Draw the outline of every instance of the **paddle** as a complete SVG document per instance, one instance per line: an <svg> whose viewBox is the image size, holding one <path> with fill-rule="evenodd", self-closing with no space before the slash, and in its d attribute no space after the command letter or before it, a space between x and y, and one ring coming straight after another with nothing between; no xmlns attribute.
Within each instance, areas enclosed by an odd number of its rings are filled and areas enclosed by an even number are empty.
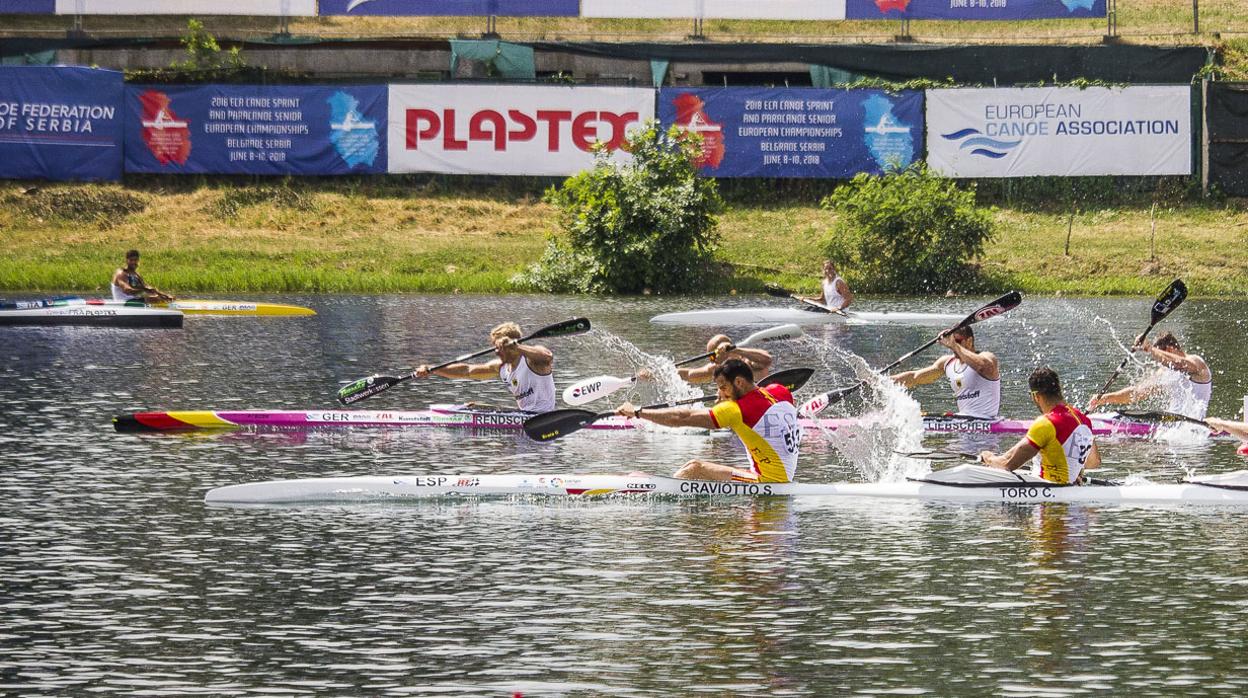
<svg viewBox="0 0 1248 698"><path fill-rule="evenodd" d="M638 376L624 378L607 375L601 375L581 380L565 389L562 396L566 404L579 406L603 398L633 384L638 380ZM804 332L798 325L786 324L759 331L747 337L732 347L748 347L767 342L788 340L801 336ZM716 352L710 352L677 362L676 367L704 360L714 356Z"/></svg>
<svg viewBox="0 0 1248 698"><path fill-rule="evenodd" d="M1023 296L1017 291L1012 291L973 312L956 325L944 331L920 347L906 354L877 372L883 374L933 345L943 337L960 329L1009 311L1021 304ZM841 401L846 397L866 385L866 381L860 381L854 385L819 395L804 404L799 411L803 416L812 417L828 407Z"/></svg>
<svg viewBox="0 0 1248 698"><path fill-rule="evenodd" d="M1182 279L1175 279L1157 298L1151 310L1150 317L1150 324L1137 339L1137 343L1147 335L1151 329L1166 317L1183 302L1187 295L1187 289ZM1132 355L1128 354L1121 362L1093 399L1097 400L1104 395L1110 386L1130 360Z"/></svg>
<svg viewBox="0 0 1248 698"><path fill-rule="evenodd" d="M789 298L803 303L813 310L825 313L834 313L846 317L850 317L844 310L831 308L823 304L818 303L798 295L792 291L774 284L769 283L764 285L765 291L771 296Z"/></svg>
<svg viewBox="0 0 1248 698"><path fill-rule="evenodd" d="M904 457L924 460L941 461L962 460L975 462L979 462L979 455L975 453L954 451L932 450L916 451L911 452L895 451L893 452Z"/></svg>
<svg viewBox="0 0 1248 698"><path fill-rule="evenodd" d="M614 411L596 413L587 410L568 408L536 415L526 420L523 425L523 429L530 438L537 441L550 441L579 430L598 420L615 415ZM756 384L761 387L776 384L783 385L792 392L801 388L814 373L814 369L804 368L794 368L774 373L762 379ZM660 403L644 406L641 410L651 410L696 403L716 397L703 395L697 397L672 402Z"/></svg>
<svg viewBox="0 0 1248 698"><path fill-rule="evenodd" d="M1147 422L1176 423L1186 422L1201 425L1212 430L1217 431L1204 420L1173 412L1164 411L1138 410L1125 409L1116 411L1118 415L1128 419Z"/></svg>
<svg viewBox="0 0 1248 698"><path fill-rule="evenodd" d="M400 376L374 375L360 379L341 388L337 394L337 400L345 406L368 398L385 391L400 383L414 377L414 372ZM541 328L531 334L520 339L516 343L522 343L529 340L550 337L568 336L585 332L590 329L590 321L585 318L576 318ZM430 372L493 352L495 348L490 348L460 356L432 367Z"/></svg>

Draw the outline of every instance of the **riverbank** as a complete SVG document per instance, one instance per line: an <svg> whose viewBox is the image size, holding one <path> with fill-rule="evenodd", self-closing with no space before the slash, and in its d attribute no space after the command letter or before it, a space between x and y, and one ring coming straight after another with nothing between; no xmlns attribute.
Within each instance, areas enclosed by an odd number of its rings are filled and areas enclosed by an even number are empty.
<svg viewBox="0 0 1248 698"><path fill-rule="evenodd" d="M262 180L131 178L123 185L2 183L0 187L0 234L6 247L0 259L0 289L9 294L66 291L102 293L126 249L137 246L144 253L143 271L151 283L184 295L189 292L504 292L517 290L510 279L538 259L555 224L554 210L540 200L544 183L521 179L490 182L432 178L381 177L368 179ZM1146 201L1077 212L1071 227L1070 255L1065 254L1069 212L1022 206L1001 206L994 212L999 232L981 259L983 291L1014 288L1033 293L1099 294L1151 294L1176 275L1185 278L1194 295L1237 296L1248 295L1248 204L1232 202L1176 203L1155 211L1155 256L1150 253L1151 207ZM729 208L721 218L723 276L711 290L753 292L769 281L812 291L822 244L835 217L817 206L821 188L811 185L779 202L728 192Z"/></svg>

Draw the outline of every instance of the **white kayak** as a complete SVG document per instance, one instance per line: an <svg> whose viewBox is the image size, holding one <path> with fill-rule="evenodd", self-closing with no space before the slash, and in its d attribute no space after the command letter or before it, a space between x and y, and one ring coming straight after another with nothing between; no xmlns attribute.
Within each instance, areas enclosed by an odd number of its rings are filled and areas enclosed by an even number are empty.
<svg viewBox="0 0 1248 698"><path fill-rule="evenodd" d="M96 304L69 305L38 307L22 307L22 302L17 302L14 307L0 309L0 325L57 326L85 326L131 328L182 328L184 316L179 310L148 307L132 307Z"/></svg>
<svg viewBox="0 0 1248 698"><path fill-rule="evenodd" d="M443 497L516 496L571 497L657 495L681 497L698 496L792 496L882 498L1010 502L1080 502L1115 504L1146 503L1187 503L1248 505L1248 471L1193 478L1178 484L1098 485L1072 486L1057 485L1031 475L1007 472L976 465L961 465L916 479L889 483L755 483L685 480L649 475L543 474L371 476L282 480L234 485L211 489L205 496L205 503L241 505L374 502L387 503Z"/></svg>
<svg viewBox="0 0 1248 698"><path fill-rule="evenodd" d="M314 310L301 306L274 303L211 299L182 299L166 302L146 303L141 300L120 300L64 296L53 298L11 302L0 302L0 309L55 307L73 307L86 305L103 307L158 308L180 311L185 314L198 315L241 316L304 316L316 314Z"/></svg>
<svg viewBox="0 0 1248 698"><path fill-rule="evenodd" d="M845 315L813 309L807 310L800 307L739 307L666 313L652 317L650 321L654 323L692 325L717 325L721 326L776 323L819 324L846 322L853 324L902 324L948 326L962 320L964 316L931 313L846 311Z"/></svg>

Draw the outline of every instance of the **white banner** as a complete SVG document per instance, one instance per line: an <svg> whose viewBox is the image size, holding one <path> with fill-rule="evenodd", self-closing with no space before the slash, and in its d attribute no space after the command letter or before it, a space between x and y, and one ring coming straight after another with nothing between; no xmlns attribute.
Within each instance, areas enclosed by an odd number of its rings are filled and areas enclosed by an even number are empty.
<svg viewBox="0 0 1248 698"><path fill-rule="evenodd" d="M62 15L201 15L288 16L313 16L317 15L316 0L56 0L55 13Z"/></svg>
<svg viewBox="0 0 1248 698"><path fill-rule="evenodd" d="M671 18L750 19L815 20L842 20L846 18L846 0L631 0L624 2L617 0L581 0L581 16L590 18Z"/></svg>
<svg viewBox="0 0 1248 698"><path fill-rule="evenodd" d="M654 91L647 88L469 85L390 85L389 90L389 169L390 173L421 172L514 175L571 175L592 166L591 146L600 140L613 150L623 143L627 134L655 115ZM615 157L620 160L628 155L617 150Z"/></svg>
<svg viewBox="0 0 1248 698"><path fill-rule="evenodd" d="M951 177L1081 176L1092 175L1186 175L1192 172L1191 152L1192 144L1190 88L1186 85L1113 88L1000 88L927 90L927 161L932 170Z"/></svg>

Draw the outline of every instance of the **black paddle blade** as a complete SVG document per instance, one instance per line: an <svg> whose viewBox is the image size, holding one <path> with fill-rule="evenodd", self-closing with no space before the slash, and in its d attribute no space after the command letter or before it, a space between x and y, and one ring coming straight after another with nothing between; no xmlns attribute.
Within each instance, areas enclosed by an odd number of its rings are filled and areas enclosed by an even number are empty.
<svg viewBox="0 0 1248 698"><path fill-rule="evenodd" d="M536 441L549 441L554 440L583 428L597 419L605 416L587 410L573 409L560 409L531 417L524 422L523 429L530 438Z"/></svg>
<svg viewBox="0 0 1248 698"><path fill-rule="evenodd" d="M809 368L794 368L777 372L769 375L759 381L757 385L761 387L778 384L783 386L791 392L797 392L811 378L816 370Z"/></svg>
<svg viewBox="0 0 1248 698"><path fill-rule="evenodd" d="M935 450L928 451L919 451L909 452L895 451L893 452L904 457L924 460L943 461L957 460L972 461L979 461L978 454L967 452Z"/></svg>
<svg viewBox="0 0 1248 698"><path fill-rule="evenodd" d="M349 405L373 396L386 390L403 381L404 377L373 375L356 381L341 388L337 394L337 400L344 405Z"/></svg>
<svg viewBox="0 0 1248 698"><path fill-rule="evenodd" d="M1171 423L1193 423L1208 426L1207 423L1202 420L1178 413L1162 411L1138 410L1124 409L1116 411L1118 415L1125 418L1138 421L1148 422Z"/></svg>
<svg viewBox="0 0 1248 698"><path fill-rule="evenodd" d="M528 337L531 339L565 336L588 332L591 328L591 322L586 318L575 318L563 322L548 326L537 331Z"/></svg>
<svg viewBox="0 0 1248 698"><path fill-rule="evenodd" d="M1017 291L1011 291L979 309L967 317L959 326L964 326L980 322L1005 313L1021 304L1023 295Z"/></svg>
<svg viewBox="0 0 1248 698"><path fill-rule="evenodd" d="M794 292L788 289L784 288L772 283L768 283L764 285L764 289L767 294L772 296L779 297L788 298L794 294Z"/></svg>
<svg viewBox="0 0 1248 698"><path fill-rule="evenodd" d="M1188 294L1187 287L1181 279L1175 279L1156 300L1151 310L1151 321L1153 325L1157 324L1181 304Z"/></svg>

